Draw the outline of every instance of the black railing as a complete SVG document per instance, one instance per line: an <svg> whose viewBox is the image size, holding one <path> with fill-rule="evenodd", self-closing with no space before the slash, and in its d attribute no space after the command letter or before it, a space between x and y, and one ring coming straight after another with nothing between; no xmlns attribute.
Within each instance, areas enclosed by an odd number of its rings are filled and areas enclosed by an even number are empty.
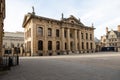
<svg viewBox="0 0 120 80"><path fill-rule="evenodd" d="M2 58L1 56L0 66L0 70L8 70L13 66L19 65L19 56L3 56Z"/></svg>

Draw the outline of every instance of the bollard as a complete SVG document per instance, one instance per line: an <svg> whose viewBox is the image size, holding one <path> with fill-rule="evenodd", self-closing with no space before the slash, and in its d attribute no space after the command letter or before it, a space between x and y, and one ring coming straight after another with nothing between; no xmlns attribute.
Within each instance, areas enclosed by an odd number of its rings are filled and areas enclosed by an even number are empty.
<svg viewBox="0 0 120 80"><path fill-rule="evenodd" d="M19 56L17 54L17 65L19 65Z"/></svg>

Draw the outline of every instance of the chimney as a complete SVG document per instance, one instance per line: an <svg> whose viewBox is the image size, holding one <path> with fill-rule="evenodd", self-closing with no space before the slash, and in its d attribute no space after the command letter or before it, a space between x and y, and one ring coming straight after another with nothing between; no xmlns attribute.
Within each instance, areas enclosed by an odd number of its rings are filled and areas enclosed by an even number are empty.
<svg viewBox="0 0 120 80"><path fill-rule="evenodd" d="M120 25L118 25L118 32L120 32Z"/></svg>
<svg viewBox="0 0 120 80"><path fill-rule="evenodd" d="M106 33L108 33L108 27L106 27Z"/></svg>

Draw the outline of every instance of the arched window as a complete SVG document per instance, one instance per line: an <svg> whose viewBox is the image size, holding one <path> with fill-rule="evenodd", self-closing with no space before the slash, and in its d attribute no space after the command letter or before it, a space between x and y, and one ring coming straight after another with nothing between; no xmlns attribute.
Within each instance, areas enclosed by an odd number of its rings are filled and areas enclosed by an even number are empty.
<svg viewBox="0 0 120 80"><path fill-rule="evenodd" d="M77 43L77 48L79 51L79 43Z"/></svg>
<svg viewBox="0 0 120 80"><path fill-rule="evenodd" d="M87 41L86 46L88 50L89 45Z"/></svg>
<svg viewBox="0 0 120 80"><path fill-rule="evenodd" d="M52 41L48 41L48 50L52 50Z"/></svg>
<svg viewBox="0 0 120 80"><path fill-rule="evenodd" d="M65 43L65 50L67 50L67 43Z"/></svg>
<svg viewBox="0 0 120 80"><path fill-rule="evenodd" d="M82 32L81 34L81 38L84 39L83 34Z"/></svg>
<svg viewBox="0 0 120 80"><path fill-rule="evenodd" d="M43 28L42 27L38 27L38 34L39 36L43 36Z"/></svg>
<svg viewBox="0 0 120 80"><path fill-rule="evenodd" d="M38 43L38 50L43 50L43 41L39 40Z"/></svg>
<svg viewBox="0 0 120 80"><path fill-rule="evenodd" d="M50 28L48 28L48 36L52 36L52 29Z"/></svg>
<svg viewBox="0 0 120 80"><path fill-rule="evenodd" d="M90 34L90 40L92 40L92 34Z"/></svg>
<svg viewBox="0 0 120 80"><path fill-rule="evenodd" d="M82 49L84 49L84 42L82 42Z"/></svg>
<svg viewBox="0 0 120 80"><path fill-rule="evenodd" d="M90 46L91 44L91 50L93 48L93 44L91 42Z"/></svg>
<svg viewBox="0 0 120 80"><path fill-rule="evenodd" d="M60 50L60 42L58 40L56 43L56 50Z"/></svg>
<svg viewBox="0 0 120 80"><path fill-rule="evenodd" d="M88 39L88 33L86 33L86 39Z"/></svg>
<svg viewBox="0 0 120 80"><path fill-rule="evenodd" d="M72 51L73 49L73 42L71 40L70 45Z"/></svg>
<svg viewBox="0 0 120 80"><path fill-rule="evenodd" d="M65 39L67 36L67 32L68 31L64 30L64 35Z"/></svg>
<svg viewBox="0 0 120 80"><path fill-rule="evenodd" d="M56 29L56 37L59 37L59 29Z"/></svg>

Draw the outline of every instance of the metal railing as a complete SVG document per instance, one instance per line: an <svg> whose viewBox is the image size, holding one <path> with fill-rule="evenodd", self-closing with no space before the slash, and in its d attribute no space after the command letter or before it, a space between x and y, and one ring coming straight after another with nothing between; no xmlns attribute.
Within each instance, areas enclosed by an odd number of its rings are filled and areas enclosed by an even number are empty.
<svg viewBox="0 0 120 80"><path fill-rule="evenodd" d="M2 58L1 56L0 66L0 70L8 70L13 66L19 65L19 56L3 56Z"/></svg>

